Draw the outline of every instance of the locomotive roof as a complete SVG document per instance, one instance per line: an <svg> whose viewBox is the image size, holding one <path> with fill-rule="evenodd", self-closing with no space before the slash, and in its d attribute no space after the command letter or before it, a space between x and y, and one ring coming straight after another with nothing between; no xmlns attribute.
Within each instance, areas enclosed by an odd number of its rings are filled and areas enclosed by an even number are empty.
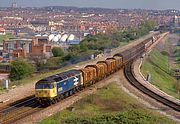
<svg viewBox="0 0 180 124"><path fill-rule="evenodd" d="M74 76L81 73L79 72L81 71L75 70L70 70L65 72L64 72L54 75L50 76L40 80L41 81L36 82L39 83L50 83L56 81L60 81L68 78Z"/></svg>

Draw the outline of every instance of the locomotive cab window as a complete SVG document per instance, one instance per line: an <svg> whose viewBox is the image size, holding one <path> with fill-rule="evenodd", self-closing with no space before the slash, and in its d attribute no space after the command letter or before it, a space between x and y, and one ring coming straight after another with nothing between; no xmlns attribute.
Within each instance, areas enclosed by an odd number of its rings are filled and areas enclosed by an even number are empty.
<svg viewBox="0 0 180 124"><path fill-rule="evenodd" d="M63 80L63 78L62 77L58 77L54 79L56 82Z"/></svg>
<svg viewBox="0 0 180 124"><path fill-rule="evenodd" d="M37 89L53 89L54 88L54 84L50 84L42 83L37 83L35 87Z"/></svg>

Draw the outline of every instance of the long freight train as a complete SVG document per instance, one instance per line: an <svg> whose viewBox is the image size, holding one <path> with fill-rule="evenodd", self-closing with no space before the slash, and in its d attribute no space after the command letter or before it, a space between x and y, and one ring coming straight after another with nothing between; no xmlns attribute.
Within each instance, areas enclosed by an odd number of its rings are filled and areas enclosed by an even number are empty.
<svg viewBox="0 0 180 124"><path fill-rule="evenodd" d="M47 77L39 81L35 84L35 95L38 100L41 104L47 104L49 105L55 103L64 98L73 94L101 80L115 72L134 59L137 58L142 55L145 51L152 43L156 41L156 38L159 38L159 34L154 37L149 38L138 44L130 49L116 54L112 57L108 58L104 61L100 61L98 62L94 65L88 65L84 68L77 70L71 70Z"/></svg>

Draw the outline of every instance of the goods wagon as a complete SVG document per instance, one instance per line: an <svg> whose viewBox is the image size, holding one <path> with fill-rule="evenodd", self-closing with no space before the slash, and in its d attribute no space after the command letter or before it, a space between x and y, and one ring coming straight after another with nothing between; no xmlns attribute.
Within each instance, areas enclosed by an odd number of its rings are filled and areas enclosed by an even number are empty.
<svg viewBox="0 0 180 124"><path fill-rule="evenodd" d="M62 99L61 98L65 93L69 93L68 91L76 92L74 91L80 89L83 82L82 82L83 80L81 75L81 71L75 70L71 70L69 71L60 73L43 79L37 82L35 86L36 93L35 94L39 101L39 102L44 103L50 103L56 100Z"/></svg>
<svg viewBox="0 0 180 124"><path fill-rule="evenodd" d="M98 63L95 65L103 66L104 69L102 70L104 71L103 74L103 78L106 77L107 73L108 75L108 68L106 63Z"/></svg>
<svg viewBox="0 0 180 124"><path fill-rule="evenodd" d="M100 61L96 63L98 64L103 63L107 65L107 71L106 75L110 75L112 73L112 69L111 64L109 61Z"/></svg>
<svg viewBox="0 0 180 124"><path fill-rule="evenodd" d="M121 68L123 63L122 58L123 57L117 56L112 57L116 60L117 69L120 69Z"/></svg>
<svg viewBox="0 0 180 124"><path fill-rule="evenodd" d="M111 63L111 73L115 72L117 69L117 65L116 58L115 60L112 56L112 58L108 58L105 60Z"/></svg>
<svg viewBox="0 0 180 124"><path fill-rule="evenodd" d="M97 69L96 70L96 74L97 76L96 81L98 81L104 78L105 76L105 69L104 65L98 64L94 65L90 65L86 66L86 68L89 67Z"/></svg>
<svg viewBox="0 0 180 124"><path fill-rule="evenodd" d="M85 87L90 85L94 83L97 79L97 74L96 76L97 72L96 74L96 69L92 67L86 67L82 69L79 70L82 72L83 82L83 86Z"/></svg>

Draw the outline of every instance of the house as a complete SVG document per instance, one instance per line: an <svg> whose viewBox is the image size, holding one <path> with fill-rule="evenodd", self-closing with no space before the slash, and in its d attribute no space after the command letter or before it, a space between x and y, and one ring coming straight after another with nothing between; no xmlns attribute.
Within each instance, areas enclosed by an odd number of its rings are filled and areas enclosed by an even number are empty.
<svg viewBox="0 0 180 124"><path fill-rule="evenodd" d="M4 28L0 28L0 35L6 35L5 29Z"/></svg>

